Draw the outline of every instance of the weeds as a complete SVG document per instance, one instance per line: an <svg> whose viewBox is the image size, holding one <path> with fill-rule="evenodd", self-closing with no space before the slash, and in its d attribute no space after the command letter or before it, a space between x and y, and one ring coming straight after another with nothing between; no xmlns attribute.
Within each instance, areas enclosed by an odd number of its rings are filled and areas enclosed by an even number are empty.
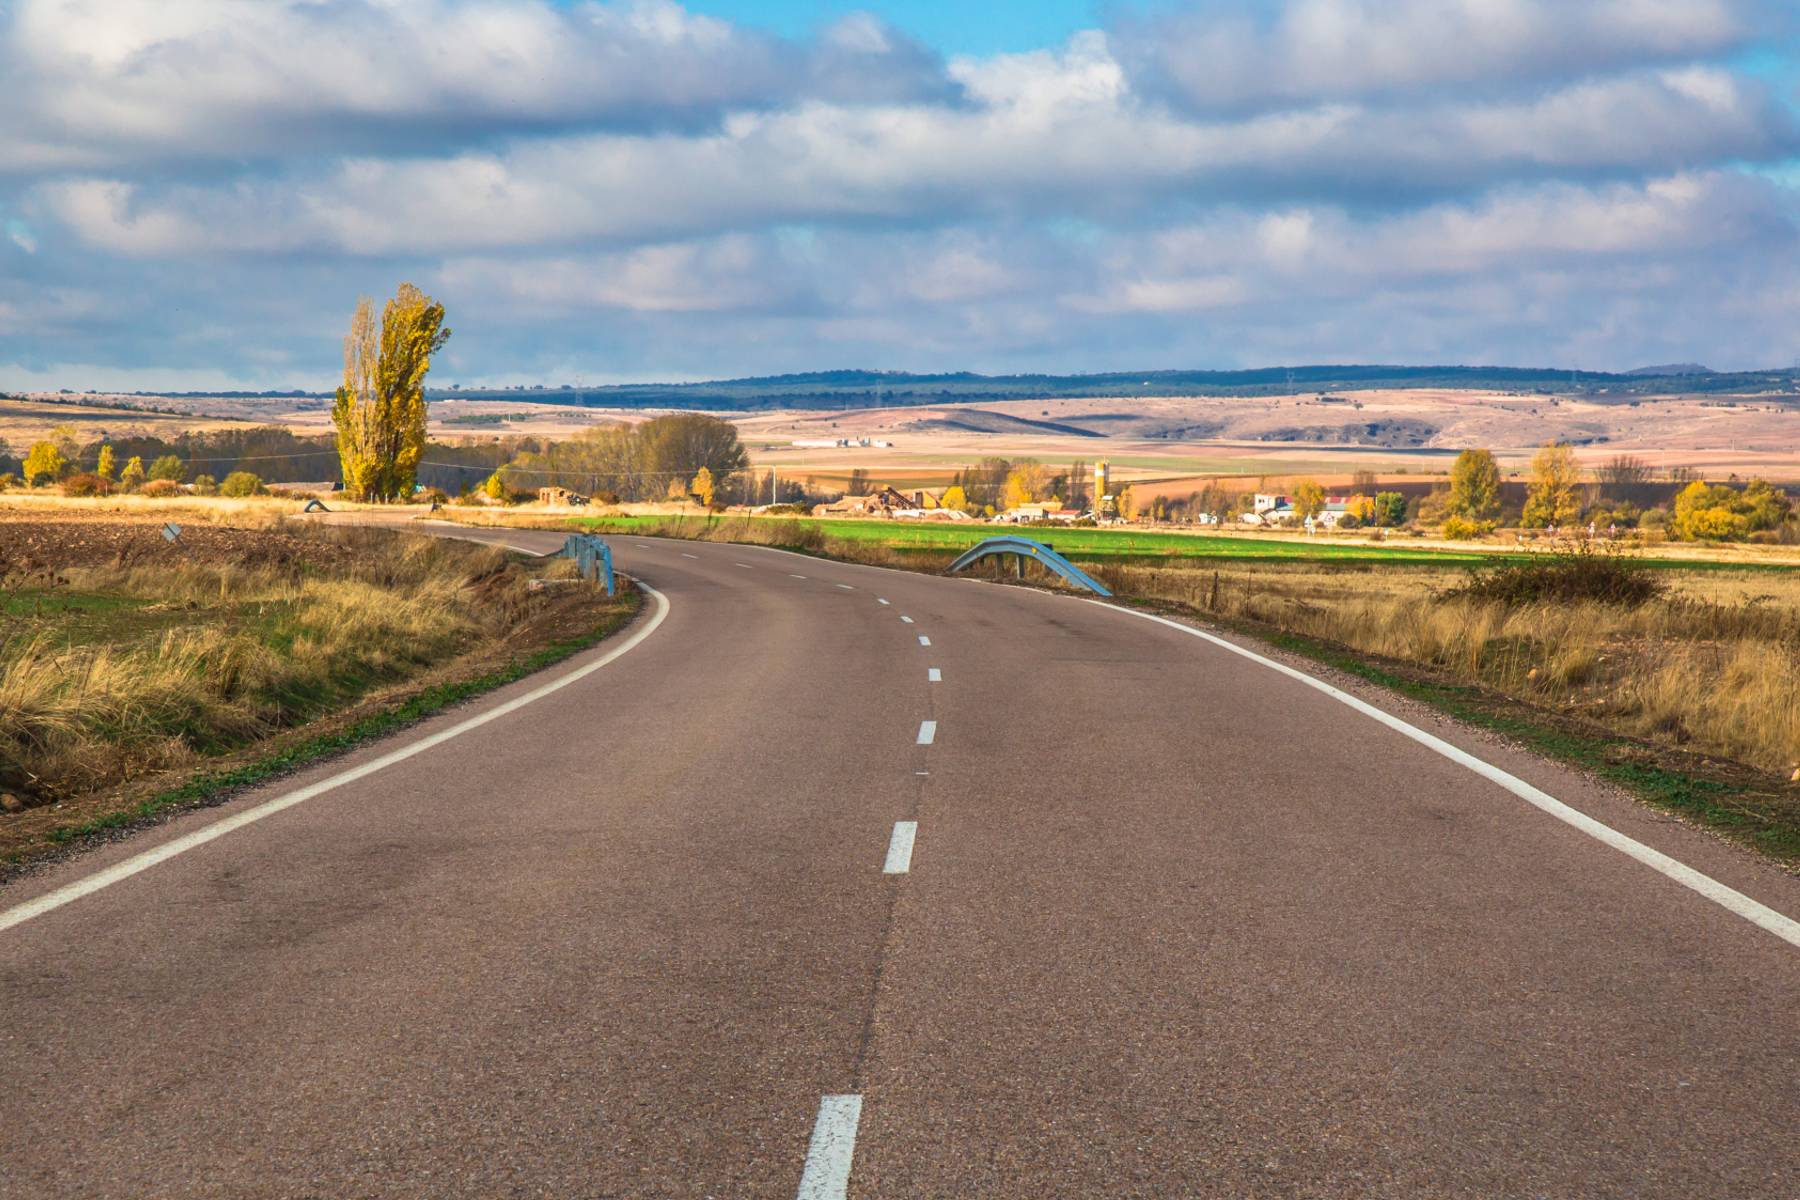
<svg viewBox="0 0 1800 1200"><path fill-rule="evenodd" d="M0 787L36 803L98 788L146 772L186 764L313 718L384 684L455 656L483 639L506 637L531 603L526 572L495 548L365 530L320 528L307 535L326 543L328 569L306 560L261 565L174 563L70 567L50 594L95 597L113 605L52 605L50 614L15 620L0 636Z"/></svg>
<svg viewBox="0 0 1800 1200"><path fill-rule="evenodd" d="M1560 544L1553 554L1536 561L1507 563L1475 572L1467 582L1452 591L1451 595L1516 607L1537 604L1596 603L1636 608L1667 592L1667 582L1619 546L1586 538Z"/></svg>

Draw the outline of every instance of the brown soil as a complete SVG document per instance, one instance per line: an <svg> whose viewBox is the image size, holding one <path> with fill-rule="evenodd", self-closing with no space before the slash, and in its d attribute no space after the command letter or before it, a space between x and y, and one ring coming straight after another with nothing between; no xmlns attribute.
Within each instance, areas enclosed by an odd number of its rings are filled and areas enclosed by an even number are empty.
<svg viewBox="0 0 1800 1200"><path fill-rule="evenodd" d="M0 519L0 577L80 567L122 566L179 563L214 565L228 563L250 567L306 563L323 567L346 559L347 549L316 538L299 537L280 530L258 530L180 523L180 534L173 543L163 536L164 521L153 518L140 520L112 517L101 519L74 516L54 518Z"/></svg>

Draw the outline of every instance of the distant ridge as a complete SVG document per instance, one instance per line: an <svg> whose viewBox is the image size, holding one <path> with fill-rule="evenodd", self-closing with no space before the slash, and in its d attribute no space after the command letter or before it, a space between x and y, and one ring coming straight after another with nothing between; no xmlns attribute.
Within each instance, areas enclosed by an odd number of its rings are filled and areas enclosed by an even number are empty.
<svg viewBox="0 0 1800 1200"><path fill-rule="evenodd" d="M1694 363L1681 363L1642 367L1626 372L1626 375L1634 377L1683 377L1706 376L1717 374L1705 365Z"/></svg>
<svg viewBox="0 0 1800 1200"><path fill-rule="evenodd" d="M1296 393L1362 391L1393 388L1433 388L1552 394L1579 394L1604 401L1677 391L1688 393L1793 391L1800 382L1800 369L1723 374L1688 365L1616 373L1487 366L1311 365L1224 371L1172 370L1071 375L1030 374L986 376L969 372L940 373L858 370L838 370L678 384L650 383L584 387L431 390L431 400L523 400L594 407L723 410L811 409L818 410L916 406L1024 400L1147 396L1275 396Z"/></svg>
<svg viewBox="0 0 1800 1200"><path fill-rule="evenodd" d="M847 369L685 383L647 383L578 387L572 385L429 389L430 400L524 401L585 407L741 411L786 408L820 410L1108 397L1193 396L1247 397L1407 388L1478 390L1551 395L1579 394L1603 402L1666 393L1800 392L1800 368L1722 374L1696 363L1643 367L1622 374L1550 368L1449 365L1315 365L1228 370L1162 370L1063 375L1041 374L985 375L969 372L925 373ZM139 392L132 395L195 398L329 398L330 392Z"/></svg>

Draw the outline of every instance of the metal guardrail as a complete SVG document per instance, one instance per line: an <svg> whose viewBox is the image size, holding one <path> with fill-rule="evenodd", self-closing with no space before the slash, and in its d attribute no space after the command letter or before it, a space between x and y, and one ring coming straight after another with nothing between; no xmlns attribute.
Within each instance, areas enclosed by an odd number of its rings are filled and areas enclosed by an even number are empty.
<svg viewBox="0 0 1800 1200"><path fill-rule="evenodd" d="M955 560L948 569L950 573L956 573L984 558L999 555L1014 554L1018 577L1023 578L1025 561L1035 561L1073 585L1087 589L1108 598L1113 594L1104 586L1056 552L1050 545L1018 536L1001 536L987 539L971 548Z"/></svg>
<svg viewBox="0 0 1800 1200"><path fill-rule="evenodd" d="M616 595L616 586L610 546L600 537L589 534L570 534L558 556L576 559L581 578L603 583L609 596Z"/></svg>

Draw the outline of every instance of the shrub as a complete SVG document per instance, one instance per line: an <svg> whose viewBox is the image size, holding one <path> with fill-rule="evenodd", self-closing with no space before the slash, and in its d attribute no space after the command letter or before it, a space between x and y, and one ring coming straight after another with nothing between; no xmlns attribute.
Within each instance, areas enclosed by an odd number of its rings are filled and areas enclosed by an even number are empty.
<svg viewBox="0 0 1800 1200"><path fill-rule="evenodd" d="M1474 573L1467 583L1447 593L1452 597L1459 596L1516 607L1532 604L1592 602L1634 608L1665 593L1667 582L1613 544L1585 540L1566 545L1541 561L1508 564Z"/></svg>
<svg viewBox="0 0 1800 1200"><path fill-rule="evenodd" d="M199 474L193 479L190 486L193 494L200 496L216 496L219 492L219 486L216 480L210 474Z"/></svg>
<svg viewBox="0 0 1800 1200"><path fill-rule="evenodd" d="M1474 521L1458 515L1452 515L1443 522L1442 534L1445 538L1453 540L1470 540L1491 533L1496 525L1491 521Z"/></svg>
<svg viewBox="0 0 1800 1200"><path fill-rule="evenodd" d="M132 456L121 472L119 480L120 486L124 491L132 491L142 486L145 480L145 471L140 457Z"/></svg>
<svg viewBox="0 0 1800 1200"><path fill-rule="evenodd" d="M10 472L0 474L0 492L8 491L18 486L20 481L17 475Z"/></svg>
<svg viewBox="0 0 1800 1200"><path fill-rule="evenodd" d="M162 479L149 481L139 489L139 494L150 498L166 498L182 496L186 494L182 485L171 480Z"/></svg>
<svg viewBox="0 0 1800 1200"><path fill-rule="evenodd" d="M113 489L110 481L96 473L84 472L69 477L62 482L63 495L71 497L92 497L110 495Z"/></svg>
<svg viewBox="0 0 1800 1200"><path fill-rule="evenodd" d="M227 497L240 498L264 494L266 490L260 478L253 473L245 471L234 471L227 475L219 487L220 494Z"/></svg>
<svg viewBox="0 0 1800 1200"><path fill-rule="evenodd" d="M148 470L148 478L153 481L168 481L179 483L185 479L186 469L179 457L171 454L156 458Z"/></svg>

